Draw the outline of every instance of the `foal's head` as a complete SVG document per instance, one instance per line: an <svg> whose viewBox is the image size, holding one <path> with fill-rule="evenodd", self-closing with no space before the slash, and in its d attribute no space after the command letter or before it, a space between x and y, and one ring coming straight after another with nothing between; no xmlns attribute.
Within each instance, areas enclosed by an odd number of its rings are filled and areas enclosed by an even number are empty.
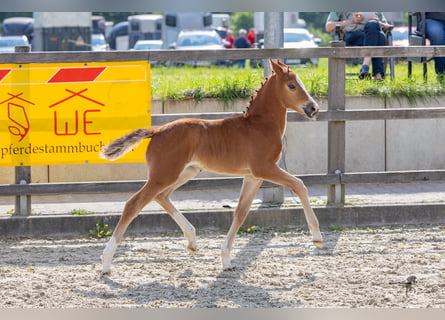
<svg viewBox="0 0 445 320"><path fill-rule="evenodd" d="M284 107L292 109L301 114L305 114L310 118L316 116L319 111L319 106L309 94L306 90L303 84L297 75L286 65L280 61L274 62L271 58L270 60L271 66L279 83L278 87L280 91L276 93L283 106Z"/></svg>

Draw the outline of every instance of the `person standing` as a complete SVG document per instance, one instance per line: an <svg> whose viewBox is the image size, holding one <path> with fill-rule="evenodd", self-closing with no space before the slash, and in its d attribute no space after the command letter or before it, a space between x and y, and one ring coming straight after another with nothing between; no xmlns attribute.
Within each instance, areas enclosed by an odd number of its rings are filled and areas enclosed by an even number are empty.
<svg viewBox="0 0 445 320"><path fill-rule="evenodd" d="M224 40L225 42L225 47L228 48L233 48L234 46L235 39L233 35L231 29L227 30L226 36Z"/></svg>
<svg viewBox="0 0 445 320"><path fill-rule="evenodd" d="M253 28L252 27L249 31L249 33L247 35L247 39L250 43L252 47L255 44L256 40L256 33L257 33L255 29Z"/></svg>
<svg viewBox="0 0 445 320"><path fill-rule="evenodd" d="M425 30L426 36L430 41L430 45L445 45L445 12L425 12ZM438 81L445 84L445 57L434 57L435 67L435 71L437 75Z"/></svg>
<svg viewBox="0 0 445 320"><path fill-rule="evenodd" d="M249 48L251 47L251 43L247 40L247 31L244 29L240 29L239 32L239 36L235 39L234 46L236 48ZM245 59L241 59L243 60L238 60L238 67L241 68L245 68Z"/></svg>

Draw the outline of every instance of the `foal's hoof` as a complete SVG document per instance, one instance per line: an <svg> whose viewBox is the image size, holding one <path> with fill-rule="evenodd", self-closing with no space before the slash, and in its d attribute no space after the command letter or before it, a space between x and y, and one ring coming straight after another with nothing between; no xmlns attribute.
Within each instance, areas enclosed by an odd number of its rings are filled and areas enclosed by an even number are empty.
<svg viewBox="0 0 445 320"><path fill-rule="evenodd" d="M223 268L223 269L224 272L229 271L227 272L234 271L236 270L236 267L232 266L229 266L231 267Z"/></svg>
<svg viewBox="0 0 445 320"><path fill-rule="evenodd" d="M111 270L107 270L109 271L102 271L101 274L103 276L110 276L111 274Z"/></svg>
<svg viewBox="0 0 445 320"><path fill-rule="evenodd" d="M313 243L316 247L321 248L323 247L323 241L321 240L314 240Z"/></svg>
<svg viewBox="0 0 445 320"><path fill-rule="evenodd" d="M187 249L190 255L194 256L198 250L197 249L196 247L192 247L188 246Z"/></svg>

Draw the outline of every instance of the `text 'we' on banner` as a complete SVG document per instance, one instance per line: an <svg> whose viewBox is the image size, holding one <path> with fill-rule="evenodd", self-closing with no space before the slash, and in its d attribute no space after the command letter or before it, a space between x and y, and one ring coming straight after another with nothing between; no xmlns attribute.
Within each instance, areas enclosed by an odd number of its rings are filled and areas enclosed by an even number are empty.
<svg viewBox="0 0 445 320"><path fill-rule="evenodd" d="M123 135L137 128L151 126L150 63L141 61L131 62L41 64L0 64L0 166L100 163L109 162L98 157L102 146ZM149 141L145 140L142 144L115 162L145 162L144 154Z"/></svg>

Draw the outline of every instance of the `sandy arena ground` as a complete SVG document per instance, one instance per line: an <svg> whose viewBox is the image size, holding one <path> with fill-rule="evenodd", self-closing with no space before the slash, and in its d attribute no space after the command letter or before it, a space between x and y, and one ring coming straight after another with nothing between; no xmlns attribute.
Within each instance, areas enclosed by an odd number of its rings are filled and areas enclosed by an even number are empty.
<svg viewBox="0 0 445 320"><path fill-rule="evenodd" d="M341 231L324 231L325 245L323 249L315 249L306 230L285 231L273 230L262 230L254 234L240 235L236 238L233 260L237 270L222 273L219 255L224 235L216 232L198 233L199 253L193 258L185 250L186 242L180 234L146 235L126 238L117 251L110 276L102 276L99 258L106 241L87 238L0 240L0 308L51 307L63 308L84 307L186 307L197 308L218 307L223 308L256 307L426 307L445 308L445 228L441 226L427 226L423 227L357 229ZM408 276L417 276L417 281L408 292L405 283Z"/></svg>

